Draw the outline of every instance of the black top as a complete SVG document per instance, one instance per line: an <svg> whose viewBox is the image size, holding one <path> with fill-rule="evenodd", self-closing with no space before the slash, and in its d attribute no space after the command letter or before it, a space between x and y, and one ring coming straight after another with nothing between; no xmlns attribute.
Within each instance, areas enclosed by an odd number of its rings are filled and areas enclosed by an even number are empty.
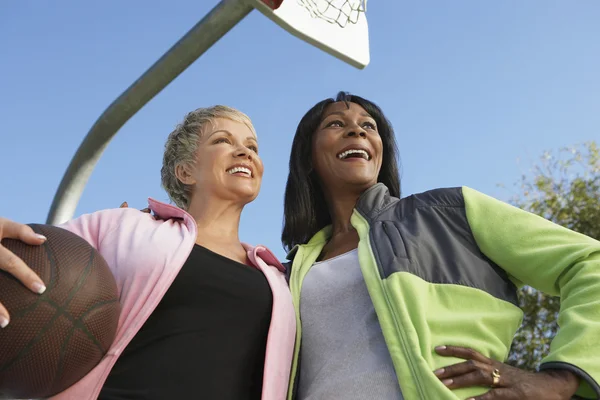
<svg viewBox="0 0 600 400"><path fill-rule="evenodd" d="M267 281L260 270L236 262L196 245L173 283L155 310L126 348L114 366L99 396L100 400L130 400L198 399L243 400L260 399L267 335L270 324L272 303L272 294Z"/></svg>

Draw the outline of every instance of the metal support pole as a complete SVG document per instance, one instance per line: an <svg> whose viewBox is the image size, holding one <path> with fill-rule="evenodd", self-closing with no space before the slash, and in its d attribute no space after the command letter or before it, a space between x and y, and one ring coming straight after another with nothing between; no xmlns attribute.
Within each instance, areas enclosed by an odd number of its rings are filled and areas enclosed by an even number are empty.
<svg viewBox="0 0 600 400"><path fill-rule="evenodd" d="M48 224L60 224L72 218L86 184L96 164L110 141L124 124L139 110L247 15L253 10L253 6L243 0L222 0L200 21L106 109L92 127L75 154L63 177L53 200L47 220Z"/></svg>

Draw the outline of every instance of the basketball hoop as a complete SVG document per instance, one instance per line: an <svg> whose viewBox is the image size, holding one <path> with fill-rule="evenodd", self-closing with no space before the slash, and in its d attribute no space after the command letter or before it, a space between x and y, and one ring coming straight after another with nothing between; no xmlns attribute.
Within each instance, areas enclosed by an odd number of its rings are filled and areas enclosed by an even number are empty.
<svg viewBox="0 0 600 400"><path fill-rule="evenodd" d="M330 23L334 23L343 28L349 23L356 24L359 19L361 14L366 12L366 6L367 0L297 0L299 4L306 8L313 18L318 18Z"/></svg>
<svg viewBox="0 0 600 400"><path fill-rule="evenodd" d="M125 123L147 103L248 14L256 9L291 34L343 61L359 69L366 67L370 61L368 25L366 15L366 0L220 0L215 7L108 107L91 128L72 159L63 177L53 200L47 221L51 225L61 224L71 219L88 180L98 161L111 140Z"/></svg>
<svg viewBox="0 0 600 400"><path fill-rule="evenodd" d="M262 13L287 31L301 39L356 67L362 69L370 63L369 45L369 37L366 10L367 0L246 0Z"/></svg>

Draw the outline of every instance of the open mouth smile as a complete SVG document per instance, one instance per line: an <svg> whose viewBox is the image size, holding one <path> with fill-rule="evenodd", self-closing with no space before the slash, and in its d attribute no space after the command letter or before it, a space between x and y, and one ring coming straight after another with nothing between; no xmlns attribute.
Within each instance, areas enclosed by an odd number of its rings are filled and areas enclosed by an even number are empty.
<svg viewBox="0 0 600 400"><path fill-rule="evenodd" d="M253 176L252 171L249 167L241 165L237 165L225 171L228 173L228 174L238 176L250 178Z"/></svg>
<svg viewBox="0 0 600 400"><path fill-rule="evenodd" d="M372 158L368 151L364 149L356 148L352 148L341 152L337 154L337 158L341 160L351 159L352 158L356 158L363 159L368 161Z"/></svg>

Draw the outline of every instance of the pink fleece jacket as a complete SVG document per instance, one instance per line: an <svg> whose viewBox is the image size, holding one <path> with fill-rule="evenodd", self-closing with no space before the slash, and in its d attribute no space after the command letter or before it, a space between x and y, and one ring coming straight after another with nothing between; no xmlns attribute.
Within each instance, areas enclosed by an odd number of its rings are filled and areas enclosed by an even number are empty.
<svg viewBox="0 0 600 400"><path fill-rule="evenodd" d="M113 366L122 352L159 303L191 252L197 237L197 227L193 218L186 212L176 207L149 199L150 209L162 219L156 221L151 215L132 209L124 208L107 210L85 215L66 223L62 227L84 238L101 253L114 274L120 294L122 309L115 341L99 364L88 374L78 382L52 399L61 400L95 400ZM262 400L282 400L286 397L295 337L295 319L291 296L284 275L284 267L269 250L261 246L253 247L245 245L249 259L254 266L263 272L271 288L273 297L272 316L267 341L263 383Z"/></svg>

